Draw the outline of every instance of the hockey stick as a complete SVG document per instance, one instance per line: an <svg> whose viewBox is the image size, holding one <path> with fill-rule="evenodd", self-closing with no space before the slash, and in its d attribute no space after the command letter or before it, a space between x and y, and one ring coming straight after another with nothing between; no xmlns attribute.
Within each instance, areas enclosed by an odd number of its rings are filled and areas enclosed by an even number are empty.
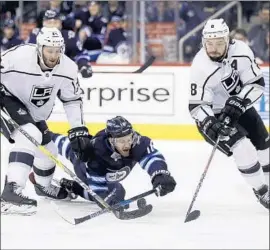
<svg viewBox="0 0 270 250"><path fill-rule="evenodd" d="M83 188L96 202L101 208L105 208L111 211L115 212L109 204L108 204L99 196L88 186L83 182L67 167L59 160L48 150L43 146L40 144L30 135L24 130L7 114L3 111L1 109L1 116L8 122L16 129L20 132L29 140L41 151L46 155L60 167L65 172L75 181L79 183ZM114 213L116 216L118 215Z"/></svg>
<svg viewBox="0 0 270 250"><path fill-rule="evenodd" d="M134 74L138 73L142 73L145 70L150 66L152 65L156 58L155 56L151 56L140 68L132 72L118 71L119 72L112 71L114 72L106 71L96 71L92 73L95 74L111 74L109 73L116 74L123 74L127 73L125 74L136 73Z"/></svg>
<svg viewBox="0 0 270 250"><path fill-rule="evenodd" d="M73 225L77 225L92 219L106 213L112 212L106 208L103 209L92 213L82 217L74 218L69 218L63 214L63 213L60 209L55 203L54 205L55 209L58 215L62 217L64 220ZM145 203L139 205L139 209L138 210L121 213L120 211L120 219L124 220L133 219L144 216L145 215L152 211L152 206L150 205L146 205ZM145 201L143 198L157 192L157 190L156 189L152 189L128 199L120 202L112 206L112 209L118 209L122 207L130 204L135 201L139 201L141 199ZM135 214L136 216L133 215Z"/></svg>
<svg viewBox="0 0 270 250"><path fill-rule="evenodd" d="M184 223L194 220L196 220L200 215L200 210L194 210L191 212L192 209L195 201L198 195L200 189L203 183L203 181L206 175L209 168L211 162L213 158L219 143L220 139L220 137L218 137L216 142L213 148L210 156L203 173L201 176L200 180L197 186L196 190L194 194L190 205L187 212Z"/></svg>

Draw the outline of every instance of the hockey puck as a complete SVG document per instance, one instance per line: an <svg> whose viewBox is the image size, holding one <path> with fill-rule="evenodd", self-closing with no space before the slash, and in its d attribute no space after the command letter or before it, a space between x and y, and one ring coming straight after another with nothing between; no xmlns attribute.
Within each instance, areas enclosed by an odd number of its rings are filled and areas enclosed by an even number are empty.
<svg viewBox="0 0 270 250"><path fill-rule="evenodd" d="M146 207L147 203L145 199L144 198L140 198L142 199L137 200L137 204L138 208L142 209Z"/></svg>

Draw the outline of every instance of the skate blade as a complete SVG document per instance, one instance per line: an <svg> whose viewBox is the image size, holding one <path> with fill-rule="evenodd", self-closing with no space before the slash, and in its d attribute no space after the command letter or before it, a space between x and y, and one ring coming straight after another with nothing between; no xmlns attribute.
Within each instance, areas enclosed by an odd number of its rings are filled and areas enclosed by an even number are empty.
<svg viewBox="0 0 270 250"><path fill-rule="evenodd" d="M37 210L37 207L29 205L22 205L20 206L5 202L2 201L1 204L1 215L13 215L30 216L36 214Z"/></svg>

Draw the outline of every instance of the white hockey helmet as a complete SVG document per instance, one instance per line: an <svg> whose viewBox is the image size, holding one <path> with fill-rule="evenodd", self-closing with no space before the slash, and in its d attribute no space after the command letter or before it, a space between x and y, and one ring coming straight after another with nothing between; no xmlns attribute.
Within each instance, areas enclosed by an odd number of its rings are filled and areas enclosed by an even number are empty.
<svg viewBox="0 0 270 250"><path fill-rule="evenodd" d="M44 63L42 50L43 48L43 46L55 47L59 47L61 49L61 53L63 54L65 50L65 46L64 39L59 29L55 28L51 28L43 27L38 34L36 39L37 41L37 47L38 55L43 64Z"/></svg>
<svg viewBox="0 0 270 250"><path fill-rule="evenodd" d="M203 29L202 34L202 43L204 48L205 48L207 54L206 43L206 41L211 39L220 38L224 39L224 41L226 45L222 56L214 58L209 55L210 59L214 61L220 61L226 56L229 46L230 39L229 32L230 34L229 28L226 23L223 19L211 19L207 21Z"/></svg>
<svg viewBox="0 0 270 250"><path fill-rule="evenodd" d="M229 32L230 34L229 28L223 18L220 19L211 19L207 21L203 29L202 34L203 39L222 38L226 38L224 39L229 40Z"/></svg>

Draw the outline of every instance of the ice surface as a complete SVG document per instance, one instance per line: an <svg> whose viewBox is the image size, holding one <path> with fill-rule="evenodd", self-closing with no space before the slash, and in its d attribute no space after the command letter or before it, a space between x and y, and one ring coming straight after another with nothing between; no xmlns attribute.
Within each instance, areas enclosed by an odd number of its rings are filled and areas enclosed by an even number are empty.
<svg viewBox="0 0 270 250"><path fill-rule="evenodd" d="M68 224L57 215L48 201L39 199L39 210L36 215L27 217L17 216L1 216L1 249L111 249L206 249L269 249L269 212L258 203L251 189L240 175L234 164L233 160L226 157L217 151L194 207L201 210L201 215L199 219L185 224L183 223L187 209L211 151L211 147L204 142L170 141L155 141L155 145L166 157L170 171L175 178L178 184L175 192L159 199L153 195L147 199L154 207L152 213L145 217L130 221L120 221L110 214L103 215L83 224L75 226ZM132 172L123 183L126 188L128 197L150 189L151 186L148 175L137 165ZM64 202L61 206L68 214L83 215L95 209L94 205L79 201L72 204ZM4 176L7 164L9 145L2 138L1 153L1 191L3 187ZM30 196L35 197L33 187L28 182L26 190ZM62 170L57 169L56 176L62 176Z"/></svg>

